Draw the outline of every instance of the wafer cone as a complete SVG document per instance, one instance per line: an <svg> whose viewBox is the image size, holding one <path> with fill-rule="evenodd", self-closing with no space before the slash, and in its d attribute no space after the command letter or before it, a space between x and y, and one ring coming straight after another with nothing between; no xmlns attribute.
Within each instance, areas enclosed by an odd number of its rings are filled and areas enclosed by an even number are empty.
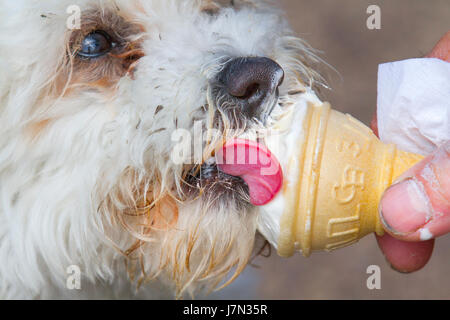
<svg viewBox="0 0 450 320"><path fill-rule="evenodd" d="M280 234L278 240L278 253L282 256L289 256L299 249L306 257L314 250L324 250L329 251L349 245L373 231L382 236L383 232L378 213L378 204L383 192L398 176L423 158L422 156L401 151L393 145L384 144L362 123L350 116L331 109L327 102L319 106L310 106L304 121L305 134L298 143L297 153L288 165L288 174L298 175L294 185L285 186L282 191L285 199L285 206L280 222Z"/></svg>

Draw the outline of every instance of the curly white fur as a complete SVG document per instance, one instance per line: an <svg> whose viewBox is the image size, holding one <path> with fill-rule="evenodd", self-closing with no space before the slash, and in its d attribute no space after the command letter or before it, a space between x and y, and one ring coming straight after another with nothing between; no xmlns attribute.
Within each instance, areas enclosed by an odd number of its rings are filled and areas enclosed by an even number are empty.
<svg viewBox="0 0 450 320"><path fill-rule="evenodd" d="M281 12L265 1L234 1L235 9L222 0L223 8L213 16L201 9L214 4L206 0L17 0L0 2L0 298L127 297L135 294L147 297L179 296L198 287L215 287L230 271L238 273L245 267L254 246L258 215L257 210L249 206L244 208L228 197L220 201L207 194L186 201L182 190L183 166L169 161L174 144L170 136L177 127L192 130L193 119L208 122L208 112L203 107L214 108L207 96L210 83L229 58L245 56L265 56L277 61L285 71L285 80L280 89L280 100L301 82L308 88L318 77L309 64L318 62L311 50L303 41L294 37ZM69 40L74 31L66 29L67 7L76 4L85 12L91 12L101 20L111 13L139 27L139 32L131 35L129 41L138 41L143 52L132 75L128 73L116 80L113 86L97 88L78 82ZM172 208L159 208L166 222L175 221L175 226L161 226L151 231L143 227L141 218L124 215L126 211L150 210L159 201ZM67 269L70 265L80 266L82 273L81 291L66 289ZM139 286L145 280L153 280L147 284Z"/></svg>

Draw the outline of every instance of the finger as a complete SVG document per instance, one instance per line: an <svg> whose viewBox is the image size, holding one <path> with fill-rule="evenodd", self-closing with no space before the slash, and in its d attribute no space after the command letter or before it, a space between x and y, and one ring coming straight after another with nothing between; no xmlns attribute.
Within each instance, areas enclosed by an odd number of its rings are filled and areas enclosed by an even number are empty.
<svg viewBox="0 0 450 320"><path fill-rule="evenodd" d="M385 257L393 268L401 272L412 272L421 269L429 260L432 254L434 243L434 239L418 242L406 242L397 239L386 233L383 237L376 236L377 242ZM450 42L450 32L446 33L427 57L435 57L450 62L449 52ZM371 123L371 127L375 134L379 136L378 130L377 113L375 112Z"/></svg>
<svg viewBox="0 0 450 320"><path fill-rule="evenodd" d="M399 240L386 233L384 236L376 236L377 242L386 259L394 270L404 273L408 273L420 270L422 268L427 264L432 254L434 246L434 239L418 242L408 242ZM371 127L374 133L378 136L378 129L377 114L375 113L371 122Z"/></svg>
<svg viewBox="0 0 450 320"><path fill-rule="evenodd" d="M445 61L450 62L450 31L448 31L440 40L427 57L432 57L441 59Z"/></svg>
<svg viewBox="0 0 450 320"><path fill-rule="evenodd" d="M387 232L399 239L407 241L419 241L428 240L450 232L450 141L434 153L403 174L400 178L400 182L396 183L386 190L379 205L381 220Z"/></svg>
<svg viewBox="0 0 450 320"><path fill-rule="evenodd" d="M372 130L377 137L379 137L378 126L377 114L375 111L375 113L370 124L370 126Z"/></svg>
<svg viewBox="0 0 450 320"><path fill-rule="evenodd" d="M385 257L393 268L398 271L406 273L417 271L425 266L431 257L434 245L434 239L418 242L406 242L397 239L386 233L384 236L376 236L378 244Z"/></svg>

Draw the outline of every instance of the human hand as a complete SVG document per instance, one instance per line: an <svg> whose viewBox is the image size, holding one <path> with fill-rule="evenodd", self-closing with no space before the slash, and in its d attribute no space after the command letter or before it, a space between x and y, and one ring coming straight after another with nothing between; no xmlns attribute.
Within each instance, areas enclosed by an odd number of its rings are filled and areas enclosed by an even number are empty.
<svg viewBox="0 0 450 320"><path fill-rule="evenodd" d="M383 237L376 236L378 243L386 258L393 268L401 272L412 272L420 269L426 264L431 256L434 245L434 238L450 232L450 140L431 155L403 174L398 180L399 182L390 187L384 194L380 203L380 217L387 232ZM427 57L434 57L450 62L450 32L446 33ZM378 135L376 115L372 123L372 129Z"/></svg>

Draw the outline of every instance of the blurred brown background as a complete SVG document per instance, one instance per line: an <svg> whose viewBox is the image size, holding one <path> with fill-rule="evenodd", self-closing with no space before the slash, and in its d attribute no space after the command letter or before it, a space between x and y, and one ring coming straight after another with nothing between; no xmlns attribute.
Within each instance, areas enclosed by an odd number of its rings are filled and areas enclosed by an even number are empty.
<svg viewBox="0 0 450 320"><path fill-rule="evenodd" d="M324 91L325 97L336 109L347 112L368 124L375 110L376 102L377 67L380 63L422 56L428 53L441 36L450 29L450 0L398 0L394 1L360 0L279 0L277 1L287 12L287 17L297 34L309 42L311 46L322 51L322 57L340 73L328 71L329 81L333 91ZM436 243L434 254L429 264L422 270L413 274L401 274L391 269L378 249L374 236L369 236L354 245L331 253L316 253L307 259L298 254L290 259L279 258L274 250L269 258L259 257L254 261L260 268L248 267L239 279L227 288L210 296L209 298L248 299L450 299L450 236L440 238ZM381 10L381 30L368 30L366 26L367 15L366 10L370 4L377 4ZM365 272L369 265L378 265L381 269L381 290L369 290L365 284L370 275Z"/></svg>

